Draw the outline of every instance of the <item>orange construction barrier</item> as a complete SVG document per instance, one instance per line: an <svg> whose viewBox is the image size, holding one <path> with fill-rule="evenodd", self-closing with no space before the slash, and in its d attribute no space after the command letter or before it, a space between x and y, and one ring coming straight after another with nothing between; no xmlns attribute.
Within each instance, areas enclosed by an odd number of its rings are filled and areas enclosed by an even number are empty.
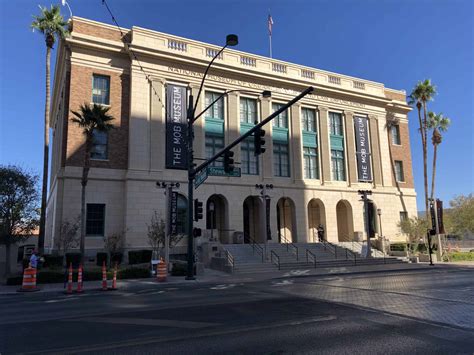
<svg viewBox="0 0 474 355"><path fill-rule="evenodd" d="M78 293L82 293L83 291L83 277L82 272L83 274L83 268L81 263L79 266L78 273L77 288L76 292Z"/></svg>
<svg viewBox="0 0 474 355"><path fill-rule="evenodd" d="M102 291L107 291L107 276L106 265L105 261L103 261L102 274Z"/></svg>
<svg viewBox="0 0 474 355"><path fill-rule="evenodd" d="M65 293L68 294L72 294L73 292L72 288L73 284L73 273L72 262L71 262L69 267L68 274L68 278L67 289Z"/></svg>
<svg viewBox="0 0 474 355"><path fill-rule="evenodd" d="M112 284L111 290L117 290L117 261L115 264L115 268L114 268Z"/></svg>
<svg viewBox="0 0 474 355"><path fill-rule="evenodd" d="M22 287L17 291L22 292L32 292L41 290L36 286L36 276L37 272L36 268L32 268L30 264L29 267L24 270L22 285Z"/></svg>
<svg viewBox="0 0 474 355"><path fill-rule="evenodd" d="M165 282L167 277L167 265L165 261L161 258L160 257L160 262L158 263L157 270L157 281L160 282Z"/></svg>

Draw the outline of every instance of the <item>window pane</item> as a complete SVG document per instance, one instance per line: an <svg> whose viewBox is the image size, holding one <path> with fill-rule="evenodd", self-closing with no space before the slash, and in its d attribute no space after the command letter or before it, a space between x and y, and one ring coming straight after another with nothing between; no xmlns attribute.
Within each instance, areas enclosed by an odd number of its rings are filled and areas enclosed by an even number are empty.
<svg viewBox="0 0 474 355"><path fill-rule="evenodd" d="M110 78L106 76L98 75L93 75L93 80L92 99L93 103L109 105L109 94Z"/></svg>
<svg viewBox="0 0 474 355"><path fill-rule="evenodd" d="M288 128L288 111L286 110L272 120L273 127L274 126L284 128ZM274 103L276 104L272 104L273 112L277 111L278 110L285 105L281 104Z"/></svg>
<svg viewBox="0 0 474 355"><path fill-rule="evenodd" d="M224 104L222 96L218 101L211 106L206 113L206 117L218 119L224 119ZM205 106L207 107L222 94L211 92L206 92L205 95Z"/></svg>
<svg viewBox="0 0 474 355"><path fill-rule="evenodd" d="M105 209L105 204L87 204L86 219L86 235L93 235L104 236Z"/></svg>
<svg viewBox="0 0 474 355"><path fill-rule="evenodd" d="M93 142L91 150L91 158L94 159L107 159L108 156L107 151L108 136L107 132L103 132L95 130L93 132Z"/></svg>

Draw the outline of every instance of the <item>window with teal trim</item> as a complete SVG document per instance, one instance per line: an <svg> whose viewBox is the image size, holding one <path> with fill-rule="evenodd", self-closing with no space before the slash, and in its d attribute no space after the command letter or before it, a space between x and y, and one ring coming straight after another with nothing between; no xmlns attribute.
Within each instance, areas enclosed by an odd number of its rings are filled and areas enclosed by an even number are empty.
<svg viewBox="0 0 474 355"><path fill-rule="evenodd" d="M271 121L274 123L272 123L274 127L287 128L288 128L288 110L285 110ZM277 111L278 110L284 106L284 104L274 103L272 105L273 112Z"/></svg>
<svg viewBox="0 0 474 355"><path fill-rule="evenodd" d="M290 170L289 153L288 144L274 143L273 146L274 168L274 175L280 177L290 177Z"/></svg>
<svg viewBox="0 0 474 355"><path fill-rule="evenodd" d="M224 138L225 137L216 135L206 134L205 139L205 144L206 158L208 159L212 157L216 154L222 149L224 148ZM217 160L212 163L211 166L214 166L219 167L223 166L223 162Z"/></svg>
<svg viewBox="0 0 474 355"><path fill-rule="evenodd" d="M344 156L344 152L339 150L331 150L331 163L332 175L332 179L336 181L344 181L345 179L345 171Z"/></svg>
<svg viewBox="0 0 474 355"><path fill-rule="evenodd" d="M257 111L257 102L255 99L245 98L240 98L240 122L253 124L258 120Z"/></svg>
<svg viewBox="0 0 474 355"><path fill-rule="evenodd" d="M331 135L343 136L342 117L341 113L329 112L329 116L330 132Z"/></svg>
<svg viewBox="0 0 474 355"><path fill-rule="evenodd" d="M255 149L254 144L254 138L248 138L241 143L241 170L242 174L253 175L259 175L258 158L254 153Z"/></svg>
<svg viewBox="0 0 474 355"><path fill-rule="evenodd" d="M317 151L316 148L307 147L303 147L304 161L304 178L307 179L319 179L319 171Z"/></svg>
<svg viewBox="0 0 474 355"><path fill-rule="evenodd" d="M224 120L224 104L223 97L222 97L215 103L206 111L205 116L207 118L219 119ZM213 92L206 91L205 96L205 106L207 107L222 94Z"/></svg>
<svg viewBox="0 0 474 355"><path fill-rule="evenodd" d="M316 118L315 111L311 109L306 108L302 108L301 112L302 128L303 131L312 132L316 132Z"/></svg>

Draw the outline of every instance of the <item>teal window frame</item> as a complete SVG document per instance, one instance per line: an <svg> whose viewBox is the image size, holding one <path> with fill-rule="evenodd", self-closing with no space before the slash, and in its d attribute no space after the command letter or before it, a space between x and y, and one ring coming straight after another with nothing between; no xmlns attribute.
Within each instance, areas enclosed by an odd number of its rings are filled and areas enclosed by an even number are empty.
<svg viewBox="0 0 474 355"><path fill-rule="evenodd" d="M304 178L307 179L319 179L319 163L318 158L317 149L312 147L303 147L304 167Z"/></svg>
<svg viewBox="0 0 474 355"><path fill-rule="evenodd" d="M93 74L92 79L92 102L96 104L105 105L110 105L110 77L105 75Z"/></svg>
<svg viewBox="0 0 474 355"><path fill-rule="evenodd" d="M288 143L284 143L274 142L273 147L273 156L274 176L281 177L290 177L290 162L289 147Z"/></svg>
<svg viewBox="0 0 474 355"><path fill-rule="evenodd" d="M288 113L288 109L281 113L272 120L272 125L275 127L284 128L288 129L289 119ZM275 112L284 106L284 104L276 103L272 103L272 108L273 112Z"/></svg>
<svg viewBox="0 0 474 355"><path fill-rule="evenodd" d="M332 180L337 181L344 181L346 180L345 167L345 161L344 152L340 150L331 149L331 164Z"/></svg>
<svg viewBox="0 0 474 355"><path fill-rule="evenodd" d="M337 112L329 112L329 116L330 134L336 136L344 136L343 131L342 114Z"/></svg>
<svg viewBox="0 0 474 355"><path fill-rule="evenodd" d="M257 100L255 99L248 98L244 97L240 97L240 122L245 123L254 124L258 121L257 106Z"/></svg>
<svg viewBox="0 0 474 355"><path fill-rule="evenodd" d="M205 147L206 159L208 159L212 157L216 154L222 149L224 148L224 135L208 134L208 132L205 136ZM223 166L223 162L219 160L217 160L210 164L213 166L217 167L221 167Z"/></svg>
<svg viewBox="0 0 474 355"><path fill-rule="evenodd" d="M316 133L317 132L316 123L316 114L315 110L307 108L302 108L301 111L301 115L302 129L303 131Z"/></svg>
<svg viewBox="0 0 474 355"><path fill-rule="evenodd" d="M224 114L224 98L222 97L208 109L205 114L206 119L208 118L220 120L224 120L225 115ZM205 94L205 107L209 106L212 102L222 95L221 93L210 91L206 91Z"/></svg>
<svg viewBox="0 0 474 355"><path fill-rule="evenodd" d="M241 170L242 174L249 175L259 175L259 163L258 156L255 156L254 151L255 153L254 141L253 136L244 140L241 144Z"/></svg>

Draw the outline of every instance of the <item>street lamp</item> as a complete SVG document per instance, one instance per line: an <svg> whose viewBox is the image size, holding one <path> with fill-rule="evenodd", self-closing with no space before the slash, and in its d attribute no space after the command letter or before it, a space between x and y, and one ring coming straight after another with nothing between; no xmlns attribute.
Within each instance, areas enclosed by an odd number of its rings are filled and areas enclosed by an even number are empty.
<svg viewBox="0 0 474 355"><path fill-rule="evenodd" d="M194 280L194 268L193 223L193 188L194 190L193 182L195 175L193 152L193 139L194 137L193 124L196 120L195 115L205 79L209 70L216 58L218 58L225 48L229 46L236 46L238 43L238 36L234 34L229 34L226 38L226 44L217 52L208 65L204 73L196 99L196 103L194 105L192 93L189 97L189 104L187 114L187 128L188 172L188 218L188 229L187 233L188 237L188 256L187 273L186 280Z"/></svg>
<svg viewBox="0 0 474 355"><path fill-rule="evenodd" d="M385 256L385 237L383 236L382 225L381 214L382 216L382 211L379 207L377 210L377 214L379 218L380 233L382 240L382 248L384 256Z"/></svg>

